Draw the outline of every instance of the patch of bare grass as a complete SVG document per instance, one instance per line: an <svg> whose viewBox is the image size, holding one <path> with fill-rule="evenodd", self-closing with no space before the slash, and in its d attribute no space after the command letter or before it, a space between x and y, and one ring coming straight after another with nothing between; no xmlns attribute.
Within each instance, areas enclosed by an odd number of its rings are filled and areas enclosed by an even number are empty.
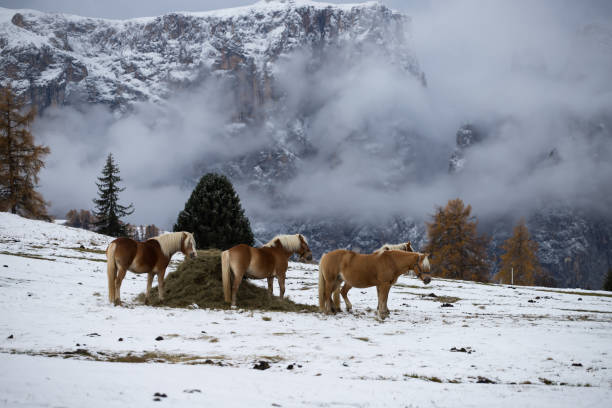
<svg viewBox="0 0 612 408"><path fill-rule="evenodd" d="M13 256L17 256L25 258L35 259L40 260L55 261L55 259L43 257L38 255L25 253L21 252L16 252L14 253L6 251L0 251L0 254Z"/></svg>
<svg viewBox="0 0 612 408"><path fill-rule="evenodd" d="M80 252L87 253L102 254L106 254L106 251L104 250L97 249L93 248L89 248L83 247L84 248L78 247L65 247L63 248L68 249Z"/></svg>
<svg viewBox="0 0 612 408"><path fill-rule="evenodd" d="M534 290L545 292L550 292L564 294L568 294L582 296L607 297L612 297L612 294L606 294L589 292L575 291L567 291L548 289L536 289Z"/></svg>

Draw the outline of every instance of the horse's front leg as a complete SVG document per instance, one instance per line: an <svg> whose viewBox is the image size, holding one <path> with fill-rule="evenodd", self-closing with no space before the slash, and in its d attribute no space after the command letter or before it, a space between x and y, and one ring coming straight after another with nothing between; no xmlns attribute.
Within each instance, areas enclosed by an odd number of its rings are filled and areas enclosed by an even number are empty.
<svg viewBox="0 0 612 408"><path fill-rule="evenodd" d="M273 284L274 276L271 276L267 278L268 288L268 294L270 298L273 296Z"/></svg>
<svg viewBox="0 0 612 408"><path fill-rule="evenodd" d="M281 300L284 298L285 286L285 273L281 273L283 274L278 274L277 278L278 278L279 287L280 293L279 295Z"/></svg>
<svg viewBox="0 0 612 408"><path fill-rule="evenodd" d="M149 304L150 296L150 292L152 287L152 283L154 278L154 274L152 272L147 274L147 284L145 298L145 305L147 305Z"/></svg>
<svg viewBox="0 0 612 408"><path fill-rule="evenodd" d="M158 291L160 302L164 302L164 283L165 267L164 269L157 273L158 283Z"/></svg>

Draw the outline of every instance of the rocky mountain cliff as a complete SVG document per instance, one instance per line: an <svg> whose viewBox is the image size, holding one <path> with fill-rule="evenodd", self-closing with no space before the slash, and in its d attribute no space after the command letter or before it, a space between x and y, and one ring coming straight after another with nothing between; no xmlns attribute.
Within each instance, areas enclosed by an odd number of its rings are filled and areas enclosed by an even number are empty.
<svg viewBox="0 0 612 408"><path fill-rule="evenodd" d="M299 165L322 150L309 127L316 106L303 105L289 112L284 88L279 81L280 71L286 71L288 57L299 52L305 53L306 73L316 72L330 58L341 58L337 75L362 56L373 55L384 65L392 66L426 88L426 81L410 44L410 18L375 2L352 5L333 5L302 0L259 1L252 6L200 13L173 13L161 16L118 21L23 10L0 9L0 69L4 85L8 82L41 112L51 106L106 105L118 115L129 115L136 103L146 101L163 104L172 96L193 89L210 80L223 82L232 99L232 120L225 132L232 137L245 138L265 134L267 143L255 151L217 163L195 163L194 180L204 171L215 170L225 173L251 193L271 196L271 202L280 207L288 205L293 198L284 194L283 183L295 179ZM559 285L599 288L610 263L611 223L570 208L544 209L529 219L529 227L540 244L540 257ZM411 241L420 249L426 240L423 220L404 217L400 214L368 222L354 217L303 217L270 221L268 216L253 221L255 233L263 242L274 233L298 231L309 237L316 256L332 248L344 247L364 252L371 251L385 242ZM388 191L401 184L409 173L410 162L428 148L420 144L419 133L397 124L383 144L371 138L381 121L366 123L343 139L340 149L349 146L388 163L388 178L373 188ZM458 131L456 152L448 152L450 172L458 174L465 163L464 151L484 138L484 131L476 126L466 126ZM489 228L494 238L496 253L513 225L501 222ZM339 160L333 151L325 159L332 166ZM330 77L330 89L337 78Z"/></svg>
<svg viewBox="0 0 612 408"><path fill-rule="evenodd" d="M239 120L255 117L266 101L272 98L275 63L281 56L304 47L317 51L349 43L358 50L364 44L378 44L386 53L390 61L417 75L421 75L416 59L406 44L406 28L410 21L408 17L395 12L376 2L353 5L330 5L301 0L297 1L261 1L252 6L200 13L173 13L157 17L120 20L95 19L62 14L50 14L29 10L0 9L0 70L2 77L10 80L14 88L42 111L50 105L89 103L106 104L119 111L127 111L132 103L144 100L161 101L180 89L192 87L211 75L229 76L233 82L238 104L236 114Z"/></svg>

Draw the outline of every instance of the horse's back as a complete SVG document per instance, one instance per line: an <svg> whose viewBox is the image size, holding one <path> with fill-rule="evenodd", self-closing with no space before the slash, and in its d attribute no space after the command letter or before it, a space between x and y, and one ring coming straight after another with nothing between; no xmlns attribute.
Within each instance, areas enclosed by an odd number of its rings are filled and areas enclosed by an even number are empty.
<svg viewBox="0 0 612 408"><path fill-rule="evenodd" d="M273 273L277 267L278 262L277 249L270 247L255 248L245 244L239 244L229 249L229 261L233 270L239 269L253 277L259 278L267 276Z"/></svg>
<svg viewBox="0 0 612 408"><path fill-rule="evenodd" d="M136 256L137 248L137 242L129 238L121 237L115 239L109 244L109 248L114 245L114 255L115 259L124 259L128 258L132 259Z"/></svg>
<svg viewBox="0 0 612 408"><path fill-rule="evenodd" d="M123 268L128 269L136 273L147 273L152 271L163 256L159 243L153 239L143 242L138 242L129 238L122 237L113 240L109 246L115 244L114 255L114 259L116 263Z"/></svg>
<svg viewBox="0 0 612 408"><path fill-rule="evenodd" d="M360 254L352 252L344 256L340 262L340 272L344 280L353 287L362 288L374 286L378 283L377 277L378 273L378 269L382 266L380 262L382 255L389 251L383 251L382 253L366 254Z"/></svg>
<svg viewBox="0 0 612 408"><path fill-rule="evenodd" d="M321 258L319 265L320 271L322 271L327 278L334 277L338 275L341 271L341 264L345 257L351 257L352 254L355 254L351 251L342 249L337 249L324 254Z"/></svg>

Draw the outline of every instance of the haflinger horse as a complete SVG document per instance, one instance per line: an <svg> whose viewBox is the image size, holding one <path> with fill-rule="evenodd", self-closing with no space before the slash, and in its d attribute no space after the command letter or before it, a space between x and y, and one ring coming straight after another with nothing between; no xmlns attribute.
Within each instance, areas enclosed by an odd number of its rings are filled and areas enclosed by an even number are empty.
<svg viewBox="0 0 612 408"><path fill-rule="evenodd" d="M245 274L252 278L260 279L267 278L269 296L273 295L273 282L275 275L278 280L281 300L284 296L286 272L289 258L296 252L302 260L312 260L312 253L304 236L300 234L293 235L278 235L260 248L254 248L244 244L240 244L222 252L221 256L224 297L226 302L231 302L231 307L235 309L238 288Z"/></svg>
<svg viewBox="0 0 612 408"><path fill-rule="evenodd" d="M341 289L340 286L334 291L332 296L335 308L340 311L340 293L345 301L346 310L350 312L352 308L352 304L348 299L348 293L352 287L351 285L345 282ZM406 241L408 242L397 244L385 244L378 249L373 252L373 254L377 254L386 251L394 250L398 250L406 252L415 252L412 246L410 241ZM423 274L418 273L419 278L423 279ZM429 283L429 279L428 281L425 283Z"/></svg>
<svg viewBox="0 0 612 408"><path fill-rule="evenodd" d="M319 306L321 311L328 314L340 310L339 299L332 300L332 293L338 291L343 280L349 288L342 293L347 307L347 311L351 310L352 306L345 293L352 287L363 288L376 286L378 294L378 305L377 310L379 318L384 319L389 313L387 306L388 293L392 285L396 283L398 277L412 269L417 270L419 275L425 284L431 281L428 254L392 250L369 254L360 254L343 249L329 252L322 257L319 266Z"/></svg>
<svg viewBox="0 0 612 408"><path fill-rule="evenodd" d="M183 231L161 235L143 242L139 242L128 238L118 238L111 242L106 250L109 293L109 301L117 305L121 305L120 294L121 284L128 270L138 274L148 273L145 303L148 303L153 279L156 273L158 280L159 300L164 301L163 288L165 272L171 258L175 253L180 251L186 256L193 258L197 255L195 239L191 233Z"/></svg>

